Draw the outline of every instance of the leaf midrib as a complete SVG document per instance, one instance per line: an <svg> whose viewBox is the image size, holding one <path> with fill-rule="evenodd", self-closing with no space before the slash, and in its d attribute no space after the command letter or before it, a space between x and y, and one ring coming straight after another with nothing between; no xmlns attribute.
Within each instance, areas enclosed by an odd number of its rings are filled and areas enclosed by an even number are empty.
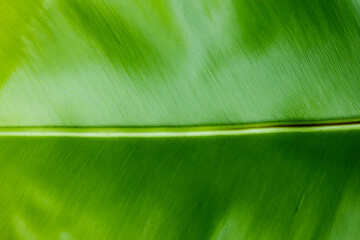
<svg viewBox="0 0 360 240"><path fill-rule="evenodd" d="M360 129L360 119L341 119L341 120L290 122L274 122L249 124L227 125L201 126L174 126L152 127L0 127L0 136L47 137L98 137L102 138L107 137L184 137L234 135L260 134L286 132L314 132L331 131L354 130Z"/></svg>

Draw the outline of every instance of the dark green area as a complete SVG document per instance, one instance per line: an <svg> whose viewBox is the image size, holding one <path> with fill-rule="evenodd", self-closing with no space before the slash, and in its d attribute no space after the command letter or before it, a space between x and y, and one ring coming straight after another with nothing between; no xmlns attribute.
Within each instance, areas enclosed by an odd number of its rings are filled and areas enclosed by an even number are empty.
<svg viewBox="0 0 360 240"><path fill-rule="evenodd" d="M293 47L319 47L327 41L336 39L335 45L340 44L343 48L351 35L360 33L360 29L357 20L357 13L350 0L273 0L269 1L265 0L256 0L252 1L246 0L235 0L233 1L237 15L237 19L240 25L239 33L248 46L252 48L264 49L270 45L276 44L280 40L285 40L288 42L293 43Z"/></svg>
<svg viewBox="0 0 360 240"><path fill-rule="evenodd" d="M4 137L0 138L0 207L3 211L0 223L0 234L7 239L28 239L31 234L38 239L83 239L274 239L352 239L359 230L359 216L355 213L350 220L356 226L338 227L348 220L342 215L359 207L359 188L360 131L299 133L272 133L256 135L173 138L112 138Z"/></svg>

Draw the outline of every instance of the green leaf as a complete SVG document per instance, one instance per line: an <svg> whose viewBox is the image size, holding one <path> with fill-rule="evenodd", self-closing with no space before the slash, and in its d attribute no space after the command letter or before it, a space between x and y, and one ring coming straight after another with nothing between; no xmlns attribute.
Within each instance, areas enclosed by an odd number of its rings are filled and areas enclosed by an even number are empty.
<svg viewBox="0 0 360 240"><path fill-rule="evenodd" d="M213 136L199 132L190 137L184 137L178 133L171 137L170 132L160 135L156 132L147 137L131 133L126 137L101 137L101 130L97 130L98 137L94 138L77 130L60 133L58 137L7 136L3 132L0 141L0 174L1 178L0 193L1 216L0 221L0 239L208 239L355 239L359 236L360 216L360 170L359 125L341 130L328 127L319 132L318 128L302 128L293 130L280 128L259 131L254 133L239 130L234 136L220 134ZM68 137L76 132L79 137Z"/></svg>
<svg viewBox="0 0 360 240"><path fill-rule="evenodd" d="M4 24L0 35L1 59L0 118L1 126L131 126L208 125L284 121L301 121L360 118L359 102L360 50L359 6L358 1L318 0L313 1L277 0L224 0L177 1L173 0L125 1L74 0L64 1L50 0L26 9L21 1L2 0L2 6L13 4L13 8L3 7L1 11L7 13L0 19Z"/></svg>
<svg viewBox="0 0 360 240"><path fill-rule="evenodd" d="M101 0L0 0L0 239L180 239L208 240L245 239L358 239L360 235L360 123L360 6L358 0Z"/></svg>

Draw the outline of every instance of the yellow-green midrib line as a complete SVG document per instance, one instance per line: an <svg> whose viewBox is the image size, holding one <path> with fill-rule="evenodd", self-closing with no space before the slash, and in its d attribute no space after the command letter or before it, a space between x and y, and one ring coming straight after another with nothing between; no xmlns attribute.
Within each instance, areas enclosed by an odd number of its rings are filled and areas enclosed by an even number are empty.
<svg viewBox="0 0 360 240"><path fill-rule="evenodd" d="M280 122L266 123L250 124L228 125L209 126L159 127L0 127L0 136L29 137L93 137L97 138L126 137L190 137L213 136L247 135L254 134L261 134L295 132L312 132L337 131L360 130L360 119L349 119L347 120L340 120L304 122Z"/></svg>

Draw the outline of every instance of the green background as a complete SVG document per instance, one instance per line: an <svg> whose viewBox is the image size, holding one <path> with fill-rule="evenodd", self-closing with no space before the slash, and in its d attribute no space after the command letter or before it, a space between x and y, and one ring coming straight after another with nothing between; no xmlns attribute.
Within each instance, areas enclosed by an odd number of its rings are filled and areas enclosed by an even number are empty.
<svg viewBox="0 0 360 240"><path fill-rule="evenodd" d="M261 122L360 118L360 55L359 0L145 0L43 0L0 0L0 126L154 126L231 124Z"/></svg>
<svg viewBox="0 0 360 240"><path fill-rule="evenodd" d="M360 130L293 133L273 133L232 136L156 138L75 138L53 137L0 137L0 207L1 211L0 224L1 239L206 239L345 239L356 240L360 234L360 164Z"/></svg>
<svg viewBox="0 0 360 240"><path fill-rule="evenodd" d="M351 122L360 120L360 0L0 0L0 239L50 240L95 239L177 239L182 240L285 239L343 239L356 240L360 238L360 134L358 125L331 128L325 127L301 131L290 126L282 133L280 128L272 132L261 127L298 122L302 124ZM106 133L113 130L100 127L144 127L137 129L113 129L129 133L129 137L83 137L89 129L67 129L52 137L40 136L59 127L90 127ZM256 134L250 131L231 136L183 136L185 130L219 130L218 125L230 125L222 130L229 132L234 127L260 127ZM157 131L180 131L177 137L135 137L135 133ZM67 131L77 132L79 137L65 137ZM33 126L41 129L10 128ZM165 126L155 129L146 127Z"/></svg>

